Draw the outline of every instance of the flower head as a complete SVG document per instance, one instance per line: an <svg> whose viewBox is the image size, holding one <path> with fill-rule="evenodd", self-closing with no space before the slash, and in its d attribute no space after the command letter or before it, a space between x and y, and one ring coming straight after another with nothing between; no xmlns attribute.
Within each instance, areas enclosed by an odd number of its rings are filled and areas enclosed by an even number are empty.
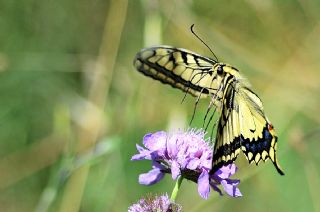
<svg viewBox="0 0 320 212"><path fill-rule="evenodd" d="M237 186L239 184L239 180L232 180L228 178L235 173L237 169L235 165L231 164L218 169L214 174L210 174L210 170L212 169L212 162L213 152L209 142L204 139L205 133L203 130L196 130L192 129L185 132L180 130L175 133L169 134L163 131L145 135L143 139L143 143L144 147L137 145L138 154L134 155L131 160L144 160L142 159L152 160L152 170L139 176L139 184L150 185L157 183L164 177L165 173L171 173L173 179L176 179L180 176L198 183L198 191L201 197L207 199L210 192L210 187L222 194L221 190L217 186L222 185L223 189L230 195L234 197L241 196L241 194Z"/></svg>
<svg viewBox="0 0 320 212"><path fill-rule="evenodd" d="M161 196L156 196L154 197L150 196L146 198L141 199L136 203L129 207L128 212L136 212L155 211L162 211L166 212L168 211L177 212L181 212L181 206L177 204L170 201L168 196L167 195L163 195Z"/></svg>

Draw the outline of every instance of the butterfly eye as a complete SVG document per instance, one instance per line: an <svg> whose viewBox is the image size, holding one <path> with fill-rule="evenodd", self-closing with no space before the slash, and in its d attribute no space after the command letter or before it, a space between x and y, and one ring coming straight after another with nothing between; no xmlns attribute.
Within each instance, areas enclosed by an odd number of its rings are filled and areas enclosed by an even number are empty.
<svg viewBox="0 0 320 212"><path fill-rule="evenodd" d="M217 69L217 73L218 75L222 75L223 74L223 70L222 66L219 66Z"/></svg>

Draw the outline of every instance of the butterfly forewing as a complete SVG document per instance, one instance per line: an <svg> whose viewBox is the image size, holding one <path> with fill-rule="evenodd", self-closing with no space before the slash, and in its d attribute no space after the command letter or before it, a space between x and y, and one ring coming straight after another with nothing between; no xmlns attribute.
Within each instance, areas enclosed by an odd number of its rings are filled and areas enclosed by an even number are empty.
<svg viewBox="0 0 320 212"><path fill-rule="evenodd" d="M137 70L148 76L179 89L198 97L205 97L209 94L217 90L218 84L215 79L216 74L213 70L213 65L216 64L216 61L199 55L193 52L183 49L164 46L157 46L155 47L147 48L140 51L135 57L134 64Z"/></svg>

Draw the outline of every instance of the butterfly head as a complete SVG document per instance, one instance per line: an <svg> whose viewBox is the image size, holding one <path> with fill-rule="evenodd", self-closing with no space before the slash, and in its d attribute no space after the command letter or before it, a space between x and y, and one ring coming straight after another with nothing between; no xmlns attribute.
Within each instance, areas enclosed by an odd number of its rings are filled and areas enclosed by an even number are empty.
<svg viewBox="0 0 320 212"><path fill-rule="evenodd" d="M218 77L225 78L227 76L231 76L237 78L241 75L239 75L239 70L235 68L228 64L219 62L219 63L214 64L213 69L216 73Z"/></svg>

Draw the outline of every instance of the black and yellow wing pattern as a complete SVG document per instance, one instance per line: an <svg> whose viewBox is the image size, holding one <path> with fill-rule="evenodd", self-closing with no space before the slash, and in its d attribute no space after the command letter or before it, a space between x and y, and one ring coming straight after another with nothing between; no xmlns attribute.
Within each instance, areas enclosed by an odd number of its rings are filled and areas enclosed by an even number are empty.
<svg viewBox="0 0 320 212"><path fill-rule="evenodd" d="M224 165L232 163L237 157L241 151L244 153L249 163L254 162L258 165L260 161L271 160L280 174L284 174L279 165L276 157L277 143L277 138L273 126L264 114L262 103L260 99L250 88L247 82L242 77L237 69L227 64L218 62L185 49L166 46L154 46L156 47L146 48L138 52L134 60L134 65L136 69L145 75L188 93L197 97L210 97L221 113L218 124L214 148L213 171Z"/></svg>
<svg viewBox="0 0 320 212"><path fill-rule="evenodd" d="M136 69L145 75L162 82L163 83L168 84L175 88L177 88L189 93L194 96L199 97L207 97L210 93L214 93L218 89L218 85L215 79L216 77L212 71L212 67L218 63L212 59L208 58L202 56L182 48L175 48L167 46L157 46L154 47L143 49L137 54L134 60L134 65Z"/></svg>
<svg viewBox="0 0 320 212"><path fill-rule="evenodd" d="M213 162L214 166L213 171L214 171L223 165L231 163L235 160L241 151L244 153L249 163L255 162L257 166L261 161L265 161L269 159L273 162L279 174L284 175L284 173L280 167L276 157L277 143L277 137L273 128L273 126L265 115L264 115L262 103L259 97L247 87L245 87L240 83L233 82L233 84L228 87L223 100L223 106L217 129L216 143L214 149Z"/></svg>

